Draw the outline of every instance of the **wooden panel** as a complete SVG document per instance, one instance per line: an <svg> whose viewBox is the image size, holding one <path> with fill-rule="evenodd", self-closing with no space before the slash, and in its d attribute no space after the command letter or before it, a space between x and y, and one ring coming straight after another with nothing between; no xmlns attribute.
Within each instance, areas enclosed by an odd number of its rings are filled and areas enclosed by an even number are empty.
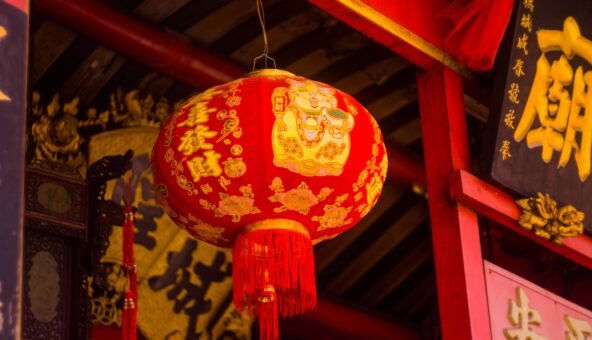
<svg viewBox="0 0 592 340"><path fill-rule="evenodd" d="M26 113L27 63L28 16L20 10L0 0L0 201L3 205L0 209L0 265L0 323L0 339L20 339L21 318L20 311L22 291L21 286L23 242L24 178Z"/></svg>
<svg viewBox="0 0 592 340"><path fill-rule="evenodd" d="M398 245L419 225L427 219L428 213L424 202L417 204L407 211L389 227L383 233L371 246L362 253L337 276L332 281L327 288L327 290L337 294L342 294L355 284L360 278L392 249Z"/></svg>

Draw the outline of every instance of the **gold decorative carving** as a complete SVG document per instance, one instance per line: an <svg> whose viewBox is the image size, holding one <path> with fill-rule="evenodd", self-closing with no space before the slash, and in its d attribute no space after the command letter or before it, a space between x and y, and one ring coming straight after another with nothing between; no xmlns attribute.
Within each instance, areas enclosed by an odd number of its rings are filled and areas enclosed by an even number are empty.
<svg viewBox="0 0 592 340"><path fill-rule="evenodd" d="M36 121L32 124L31 132L35 143L34 160L45 161L63 162L73 168L78 168L84 164L84 159L80 149L83 139L78 131L78 121L76 117L78 114L78 97L62 106L59 101L59 96L56 94L50 103L44 107L40 103L41 97L39 93L34 92L32 96L32 103L31 107L33 119Z"/></svg>
<svg viewBox="0 0 592 340"><path fill-rule="evenodd" d="M88 276L89 284L89 294L91 306L91 322L96 325L112 326L113 325L122 326L122 309L120 305L123 300L125 288L126 280L124 273L123 267L118 264L111 262L105 262L105 268L107 269L106 278L106 286L101 288L106 289L100 295L94 294L93 283L93 276Z"/></svg>
<svg viewBox="0 0 592 340"><path fill-rule="evenodd" d="M557 244L561 244L564 238L580 235L583 233L583 221L585 217L584 213L579 211L571 205L567 205L560 208L557 207L557 202L547 194L538 193L537 197L520 199L515 202L522 208L522 214L517 222L524 228L532 231L537 235L547 240L549 240Z"/></svg>

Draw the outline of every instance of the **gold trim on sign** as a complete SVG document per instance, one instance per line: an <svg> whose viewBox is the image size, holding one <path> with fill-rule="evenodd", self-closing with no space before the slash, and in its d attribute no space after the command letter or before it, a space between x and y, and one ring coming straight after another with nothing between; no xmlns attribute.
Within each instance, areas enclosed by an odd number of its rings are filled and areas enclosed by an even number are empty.
<svg viewBox="0 0 592 340"><path fill-rule="evenodd" d="M245 234L256 231L261 230L270 230L275 229L284 230L288 230L301 233L309 237L310 237L308 230L300 223L296 221L287 219L267 219L251 223L244 227L243 234Z"/></svg>
<svg viewBox="0 0 592 340"><path fill-rule="evenodd" d="M397 23L371 7L359 0L334 0L367 20L380 26L389 33L432 58L465 77L470 78L471 72L451 56L429 42L425 40L403 26Z"/></svg>
<svg viewBox="0 0 592 340"><path fill-rule="evenodd" d="M294 74L284 70L278 69L260 69L247 73L246 77L269 76L275 76L279 75L295 77L295 75Z"/></svg>

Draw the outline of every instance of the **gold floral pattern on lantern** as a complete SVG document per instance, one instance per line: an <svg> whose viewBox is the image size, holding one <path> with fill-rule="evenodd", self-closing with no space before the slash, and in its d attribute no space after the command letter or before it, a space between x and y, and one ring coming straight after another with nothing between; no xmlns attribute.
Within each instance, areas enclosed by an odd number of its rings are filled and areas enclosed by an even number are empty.
<svg viewBox="0 0 592 340"><path fill-rule="evenodd" d="M268 198L271 202L277 202L282 204L282 206L274 208L274 211L279 213L287 210L296 211L304 215L308 214L311 207L326 199L329 194L334 190L327 187L321 188L319 194L315 195L309 188L305 182L301 182L297 187L286 192L283 185L282 181L279 177L275 177L272 181L272 184L268 187L275 192L274 194Z"/></svg>
<svg viewBox="0 0 592 340"><path fill-rule="evenodd" d="M242 154L243 150L242 146L237 144L236 144L232 146L230 150L232 155L237 156L241 154Z"/></svg>
<svg viewBox="0 0 592 340"><path fill-rule="evenodd" d="M234 158L230 157L225 161L223 162L224 168L224 172L228 177L233 178L237 178L242 176L246 173L247 167L245 163L243 162L242 158Z"/></svg>
<svg viewBox="0 0 592 340"><path fill-rule="evenodd" d="M224 228L216 227L210 225L204 222L189 214L187 217L190 222L193 223L188 223L186 227L189 232L199 239L203 241L213 243L217 243L221 241L228 242L228 239L224 238L221 234L224 232Z"/></svg>
<svg viewBox="0 0 592 340"><path fill-rule="evenodd" d="M311 220L321 222L317 230L318 231L340 227L348 224L352 222L352 218L347 218L349 213L352 209L352 207L342 207L343 202L348 198L349 194L345 194L338 196L333 204L327 204L323 209L325 213L323 216L313 216Z"/></svg>
<svg viewBox="0 0 592 340"><path fill-rule="evenodd" d="M201 189L204 194L208 194L212 192L213 190L213 188L208 184L204 184L200 186Z"/></svg>
<svg viewBox="0 0 592 340"><path fill-rule="evenodd" d="M234 138L240 138L242 135L242 130L239 125L240 124L240 120L237 115L237 110L220 110L216 116L218 120L225 120L222 128L220 132L221 136L216 140L216 144L227 138L231 133Z"/></svg>
<svg viewBox="0 0 592 340"><path fill-rule="evenodd" d="M219 193L220 200L217 206L204 199L200 199L199 202L204 209L214 211L216 217L231 216L232 218L232 222L239 222L242 216L259 213L262 212L254 206L255 202L253 192L250 184L239 187L242 196L234 195L229 195L225 193Z"/></svg>
<svg viewBox="0 0 592 340"><path fill-rule="evenodd" d="M354 199L357 203L363 196L358 191L363 188L366 190L366 201L359 204L356 209L360 214L362 218L369 212L376 202L382 190L384 178L385 179L388 167L388 158L383 144L381 138L381 134L379 126L373 118L371 118L374 134L374 143L371 152L373 157L366 162L366 167L359 173L357 181L352 184L352 188L355 193ZM379 154L380 148L382 148L383 156L379 164L378 165L377 158Z"/></svg>
<svg viewBox="0 0 592 340"><path fill-rule="evenodd" d="M339 235L337 232L336 234L328 235L324 235L314 239L312 241L313 246L327 240L330 240L338 236Z"/></svg>
<svg viewBox="0 0 592 340"><path fill-rule="evenodd" d="M343 143L339 144L332 142L328 142L326 145L322 146L319 150L315 155L315 158L320 159L320 158L324 158L330 160L332 160L336 157L342 154L346 147L347 146Z"/></svg>
<svg viewBox="0 0 592 340"><path fill-rule="evenodd" d="M305 176L339 176L342 172L349 155L351 144L349 133L353 128L354 124L353 115L338 108L338 104L334 89L323 84L305 79L300 80L285 78L288 87L276 87L272 94L272 104L273 112L276 118L272 134L272 143L274 155L274 165ZM331 142L339 147L332 152L332 146L326 147Z"/></svg>
<svg viewBox="0 0 592 340"><path fill-rule="evenodd" d="M178 162L174 157L174 151L171 146L173 136L173 132L176 122L176 120L181 113L180 110L172 117L170 123L165 128L164 140L163 144L167 149L164 155L165 162L169 164L171 169L170 171L170 175L175 177L178 186L186 191L188 196L191 196L200 192L195 188L193 183L188 180L183 174L184 167L183 166L184 158Z"/></svg>
<svg viewBox="0 0 592 340"><path fill-rule="evenodd" d="M303 155L303 149L299 142L297 138L293 137L290 137L284 138L283 134L278 136L278 141L281 146L286 153L297 156L298 157L302 157Z"/></svg>
<svg viewBox="0 0 592 340"><path fill-rule="evenodd" d="M242 83L242 79L238 79L238 80L232 82L226 85L229 85L227 89L223 93L223 97L227 99L226 100L225 104L229 107L239 106L241 103L242 98L237 94L241 91L239 88Z"/></svg>

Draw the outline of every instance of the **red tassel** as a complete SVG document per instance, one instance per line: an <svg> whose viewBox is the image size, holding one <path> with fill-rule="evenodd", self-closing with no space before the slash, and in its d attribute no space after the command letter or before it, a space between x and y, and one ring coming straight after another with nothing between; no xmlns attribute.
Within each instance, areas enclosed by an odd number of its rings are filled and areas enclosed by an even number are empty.
<svg viewBox="0 0 592 340"><path fill-rule="evenodd" d="M277 230L270 227L253 230L239 236L233 249L233 291L234 303L238 310L243 310L245 306L251 315L260 317L261 335L262 339L275 339L279 338L278 319L278 311L283 316L291 316L302 313L316 307L316 294L313 251L310 237L305 233L278 226Z"/></svg>
<svg viewBox="0 0 592 340"><path fill-rule="evenodd" d="M279 339L279 322L277 300L275 297L271 300L267 300L259 299L257 302L257 312L259 319L260 339Z"/></svg>
<svg viewBox="0 0 592 340"><path fill-rule="evenodd" d="M131 203L130 178L129 173L126 176L127 198L127 205L125 211L125 221L123 227L123 257L122 262L126 275L126 291L124 297L122 328L123 332L123 340L137 340L137 284L136 269L133 249L134 239L134 218Z"/></svg>

